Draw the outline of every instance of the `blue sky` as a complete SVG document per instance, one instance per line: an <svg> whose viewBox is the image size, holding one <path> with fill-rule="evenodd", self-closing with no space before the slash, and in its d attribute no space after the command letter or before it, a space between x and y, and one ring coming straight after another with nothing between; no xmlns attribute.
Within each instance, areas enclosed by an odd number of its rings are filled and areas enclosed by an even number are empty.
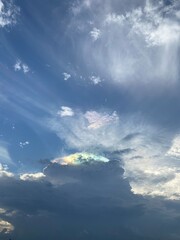
<svg viewBox="0 0 180 240"><path fill-rule="evenodd" d="M140 0L136 1L128 0L51 0L0 0L0 189L2 193L0 199L0 237L16 239L50 239L60 237L64 239L119 239L122 235L124 239L179 239L180 233L178 228L180 191L179 187L180 175L180 94L179 64L180 42L180 5L178 0Z"/></svg>

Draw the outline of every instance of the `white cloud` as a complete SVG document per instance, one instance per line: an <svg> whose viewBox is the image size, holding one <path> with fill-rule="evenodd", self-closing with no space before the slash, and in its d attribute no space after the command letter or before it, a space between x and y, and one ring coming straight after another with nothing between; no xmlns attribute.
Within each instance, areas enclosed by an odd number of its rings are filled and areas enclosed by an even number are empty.
<svg viewBox="0 0 180 240"><path fill-rule="evenodd" d="M179 185L180 175L180 169L178 160L169 155L172 154L179 155L179 139L175 138L171 147L171 142L172 136L165 132L162 132L146 123L142 122L140 116L123 117L119 118L116 112L110 113L105 112L89 111L83 113L76 110L76 114L70 118L66 119L61 118L60 120L55 118L48 121L49 126L57 135L60 139L64 140L68 148L77 150L77 152L92 152L100 156L104 152L116 152L116 158L123 160L124 177L128 179L133 193L153 197L157 196L169 199L180 199L180 189ZM75 156L70 156L70 161Z"/></svg>
<svg viewBox="0 0 180 240"><path fill-rule="evenodd" d="M112 24L117 23L121 25L124 23L125 19L126 19L124 15L118 15L115 13L111 13L107 15L105 19L105 24Z"/></svg>
<svg viewBox="0 0 180 240"><path fill-rule="evenodd" d="M90 30L90 35L93 41L96 41L100 38L101 34L101 33L100 29L94 28L93 28L91 32Z"/></svg>
<svg viewBox="0 0 180 240"><path fill-rule="evenodd" d="M150 128L143 125L139 119L137 121L135 117L128 118L120 118L116 112L94 111L91 110L84 113L79 111L75 111L75 114L69 118L59 118L55 116L48 120L44 122L51 130L55 132L60 139L64 140L68 148L76 149L77 151L81 151L94 152L95 149L99 149L101 151L107 150L110 151L121 150L129 147L129 143L121 140L129 135L136 133L140 133L154 131ZM133 147L140 145L141 134L138 138L139 140L134 141L135 146Z"/></svg>
<svg viewBox="0 0 180 240"><path fill-rule="evenodd" d="M19 15L20 9L18 7L14 5L13 1L9 0L11 1L4 1L0 0L0 27L4 27L10 25L16 24L17 21L16 20L18 13Z"/></svg>
<svg viewBox="0 0 180 240"><path fill-rule="evenodd" d="M64 139L69 148L74 148L80 151L86 151L86 150L90 151L90 149L101 145L105 147L113 147L112 141L113 142L118 139L115 134L116 126L118 123L116 114L112 115L107 113L103 113L94 111L88 111L84 113L76 111L74 115L69 118L53 118L48 120L47 125L62 139Z"/></svg>
<svg viewBox="0 0 180 240"><path fill-rule="evenodd" d="M22 64L22 68L24 73L26 73L30 71L29 67L25 64Z"/></svg>
<svg viewBox="0 0 180 240"><path fill-rule="evenodd" d="M119 120L119 118L116 112L114 111L111 115L106 113L99 113L95 111L87 111L84 115L84 117L88 120L89 126L88 124L88 129L97 129L112 123L114 123Z"/></svg>
<svg viewBox="0 0 180 240"><path fill-rule="evenodd" d="M180 28L179 24L175 21L172 20L167 17L164 17L168 11L169 9L164 8L163 12L159 9L163 8L161 2L160 4L155 6L148 1L147 1L145 6L144 9L140 8L137 9L130 12L126 14L126 20L130 22L131 25L132 23L132 29L135 33L144 35L145 40L149 46L162 45L164 45L169 44L174 42L176 43L179 41L180 37Z"/></svg>
<svg viewBox="0 0 180 240"><path fill-rule="evenodd" d="M124 166L125 172L124 176L128 178L130 182L130 185L134 194L140 194L145 196L160 197L173 200L180 200L180 189L179 185L180 177L180 167L179 163L180 155L179 150L180 144L180 140L179 136L175 136L169 149L167 142L167 139L164 139L164 144L162 138L159 139L157 143L152 141L145 147L143 143L137 148L135 153L131 153L124 157ZM169 144L171 144L171 140Z"/></svg>
<svg viewBox="0 0 180 240"><path fill-rule="evenodd" d="M80 42L78 48L78 55L79 59L85 66L91 70L98 70L98 73L107 76L106 81L113 83L117 83L126 87L133 92L143 85L145 86L141 94L152 89L146 86L156 87L156 91L162 88L167 88L168 85L174 86L178 81L179 74L178 55L178 51L180 44L180 27L178 17L178 5L177 1L173 1L168 7L161 1L146 1L138 7L129 7L125 5L122 10L117 10L113 1L106 3L101 0L97 2L92 0L90 9L82 7L79 15L73 18L72 27L74 28L76 21L78 26L82 24L84 33L90 32L94 41L100 36L102 40L92 44L85 36ZM87 11L92 18L94 25L99 27L93 30L88 28L90 28L89 24L85 22L83 16ZM99 12L98 16L92 16L92 11L97 8ZM98 9L101 4L102 9Z"/></svg>
<svg viewBox="0 0 180 240"><path fill-rule="evenodd" d="M167 159L162 153L161 159L154 156L153 158L148 156L143 156L143 158L139 158L125 161L125 176L128 177L133 194L140 194L146 196L159 197L163 197L167 199L176 200L180 200L180 189L179 185L180 175L180 169L179 165L168 162L168 161L173 159Z"/></svg>
<svg viewBox="0 0 180 240"><path fill-rule="evenodd" d="M170 156L180 158L180 135L176 136L173 140L172 145L168 151L167 154L167 156Z"/></svg>
<svg viewBox="0 0 180 240"><path fill-rule="evenodd" d="M71 75L68 73L65 72L63 73L64 79L66 82L70 77L71 79Z"/></svg>
<svg viewBox="0 0 180 240"><path fill-rule="evenodd" d="M8 167L6 165L2 165L0 162L0 177L12 177L15 175L13 173L8 171Z"/></svg>
<svg viewBox="0 0 180 240"><path fill-rule="evenodd" d="M13 231L14 230L14 226L10 223L1 219L0 220L0 233L3 232L7 234Z"/></svg>
<svg viewBox="0 0 180 240"><path fill-rule="evenodd" d="M102 82L101 78L98 76L94 76L94 75L90 77L91 82L95 85L96 85Z"/></svg>
<svg viewBox="0 0 180 240"><path fill-rule="evenodd" d="M24 141L26 142L20 142L19 145L21 148L24 148L25 146L30 144L29 141Z"/></svg>
<svg viewBox="0 0 180 240"><path fill-rule="evenodd" d="M74 114L73 110L69 107L65 106L61 106L61 110L60 110L56 113L62 117L73 116L74 116Z"/></svg>
<svg viewBox="0 0 180 240"><path fill-rule="evenodd" d="M20 179L24 181L38 181L43 179L44 177L45 179L45 175L41 172L36 172L38 173L25 173L20 175Z"/></svg>
<svg viewBox="0 0 180 240"><path fill-rule="evenodd" d="M18 59L15 64L14 67L15 72L16 71L20 71L21 69L21 61Z"/></svg>
<svg viewBox="0 0 180 240"><path fill-rule="evenodd" d="M30 70L30 68L24 63L22 63L22 61L18 59L15 64L14 66L14 70L17 71L21 71L22 70L25 74L29 72Z"/></svg>

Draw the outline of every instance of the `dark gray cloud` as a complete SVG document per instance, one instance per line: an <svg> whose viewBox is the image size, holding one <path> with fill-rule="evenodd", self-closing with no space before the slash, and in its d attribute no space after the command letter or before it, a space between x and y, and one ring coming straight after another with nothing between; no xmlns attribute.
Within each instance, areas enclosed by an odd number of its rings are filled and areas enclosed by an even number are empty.
<svg viewBox="0 0 180 240"><path fill-rule="evenodd" d="M27 240L42 238L47 240L52 238L73 239L109 239L117 239L122 238L126 240L137 239L150 239L148 240L162 239L161 236L167 236L163 239L177 239L175 235L179 234L179 230L175 230L179 216L176 216L172 206L170 202L166 204L160 201L155 202L143 198L137 195L133 195L127 180L123 179L123 171L118 161L111 161L107 163L98 162L79 165L74 166L53 164L48 165L44 172L47 178L37 181L23 181L14 177L2 177L0 183L1 194L0 197L0 207L5 210L0 216L3 220L11 223L15 229L11 234L5 234L1 232L1 237L9 236L16 240L29 239ZM164 226L168 225L169 217L172 221L171 226L169 226L168 231L164 230ZM152 221L153 218L157 218L157 221ZM175 229L174 237L171 235ZM168 211L172 211L170 215Z"/></svg>

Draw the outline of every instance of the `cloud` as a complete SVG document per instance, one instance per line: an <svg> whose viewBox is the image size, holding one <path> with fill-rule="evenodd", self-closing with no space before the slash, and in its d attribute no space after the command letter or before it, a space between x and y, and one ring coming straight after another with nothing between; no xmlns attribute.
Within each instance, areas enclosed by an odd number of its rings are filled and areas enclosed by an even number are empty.
<svg viewBox="0 0 180 240"><path fill-rule="evenodd" d="M169 86L175 86L178 82L179 76L178 55L180 32L178 13L179 2L173 1L168 5L163 1L146 1L143 5L142 1L138 3L134 2L128 5L123 2L119 3L115 1L110 2L97 1L99 2L92 1L89 8L82 7L80 12L72 21L72 26L75 32L75 23L77 20L77 25L83 24L82 31L85 37L82 37L80 44L77 41L78 51L78 58L80 63L90 71L98 71L98 74L106 77L105 81L109 81L109 83L125 87L136 96L137 93L142 95L150 89L155 88L158 93L161 89ZM94 44L85 36L87 32L92 34L94 40L100 36L102 39ZM98 26L98 29L92 30L92 26L85 22L83 13L88 15L88 21L92 20L94 26ZM98 8L98 13L95 17L91 12L96 11ZM142 87L143 91L139 91ZM147 87L147 85L152 87ZM71 35L73 30L72 28Z"/></svg>
<svg viewBox="0 0 180 240"><path fill-rule="evenodd" d="M93 41L97 41L100 37L101 35L101 31L99 29L95 28L93 28L91 32L90 30L90 33L89 33Z"/></svg>
<svg viewBox="0 0 180 240"><path fill-rule="evenodd" d="M95 111L87 111L84 115L84 116L88 121L89 122L88 129L97 129L104 126L114 122L114 123L119 120L117 113L114 111L112 114L112 115L104 113L103 115L103 113L99 113Z"/></svg>
<svg viewBox="0 0 180 240"><path fill-rule="evenodd" d="M93 163L94 161L101 162L109 162L109 158L108 160L107 158L103 156L97 155L90 153L84 152L80 152L82 153L77 153L66 156L52 160L52 163L58 163L62 165L77 165L88 162L92 162Z"/></svg>
<svg viewBox="0 0 180 240"><path fill-rule="evenodd" d="M73 238L77 239L106 238L110 239L113 235L118 240L120 236L127 240L134 239L145 239L152 240L161 237L167 237L171 239L171 233L179 234L179 228L173 227L178 225L179 219L179 213L173 209L159 200L154 202L133 194L130 190L127 180L122 177L123 171L118 162L111 159L107 162L96 161L96 164L90 164L86 162L78 165L61 165L52 161L43 171L44 176L42 180L32 181L28 179L22 180L16 176L11 178L1 178L0 185L1 192L0 199L2 211L0 211L2 222L2 229L9 224L3 222L4 221L11 223L11 239L19 235L19 240L41 237L48 240L53 235L53 239L60 235L65 239L69 239ZM53 233L49 229L54 229ZM152 228L157 230L152 232ZM168 225L170 220L172 224ZM167 228L164 229L165 226L170 226Z"/></svg>
<svg viewBox="0 0 180 240"><path fill-rule="evenodd" d="M18 59L15 64L14 66L14 70L17 71L21 71L22 70L25 74L29 72L30 70L30 69L26 64L21 62L22 61Z"/></svg>
<svg viewBox="0 0 180 240"><path fill-rule="evenodd" d="M15 175L13 173L9 171L7 165L2 165L0 162L0 177L12 177Z"/></svg>
<svg viewBox="0 0 180 240"><path fill-rule="evenodd" d="M20 175L20 179L24 181L38 181L43 179L44 177L45 179L45 175L41 172L36 172L38 173L25 173Z"/></svg>
<svg viewBox="0 0 180 240"><path fill-rule="evenodd" d="M53 131L63 140L64 140L69 148L74 148L80 151L90 151L95 148L103 147L101 148L108 148L112 147L112 150L117 145L119 141L118 137L116 133L118 127L119 121L119 117L115 111L110 113L102 112L91 111L87 111L83 113L77 110L74 115L68 118L64 118L64 117L60 119L55 117L49 118L51 119L46 120L46 125Z"/></svg>
<svg viewBox="0 0 180 240"><path fill-rule="evenodd" d="M109 156L117 160L122 160L124 171L124 177L128 179L131 187L134 194L140 194L145 196L160 197L168 199L180 199L180 192L178 186L178 182L180 169L177 160L173 158L172 153L178 155L178 138L175 138L171 144L171 142L174 135L154 127L145 122L142 121L141 116L131 116L131 119L122 115L120 118L116 112L110 113L106 112L88 111L84 113L76 110L76 114L64 121L62 117L60 121L55 118L50 120L48 123L49 127L54 131L60 139L65 141L67 150L75 149L77 152L82 151L91 152L95 155L106 156L109 160ZM79 160L77 154L66 157L57 158L55 161L60 162Z"/></svg>
<svg viewBox="0 0 180 240"><path fill-rule="evenodd" d="M2 232L6 234L7 234L13 231L14 230L14 226L10 223L1 219L0 220L0 233L2 233Z"/></svg>
<svg viewBox="0 0 180 240"><path fill-rule="evenodd" d="M102 82L101 78L98 76L94 76L94 75L90 77L91 82L95 85L96 85Z"/></svg>
<svg viewBox="0 0 180 240"><path fill-rule="evenodd" d="M24 141L26 142L20 142L19 145L21 148L24 148L25 146L30 144L29 141Z"/></svg>
<svg viewBox="0 0 180 240"><path fill-rule="evenodd" d="M74 116L74 111L69 107L65 106L61 106L61 110L60 110L56 113L62 117L67 117Z"/></svg>
<svg viewBox="0 0 180 240"><path fill-rule="evenodd" d="M173 140L172 145L169 150L168 149L167 156L169 156L179 158L180 158L180 137L178 134Z"/></svg>
<svg viewBox="0 0 180 240"><path fill-rule="evenodd" d="M124 197L132 195L129 191L128 184L120 195L116 189L122 189L124 185L124 180L116 182L122 172L119 166L116 162L101 163L88 165L84 164L76 166L64 166L57 164L50 164L45 170L46 177L45 181L21 181L17 179L8 180L4 179L0 182L1 193L3 194L3 199L0 195L1 204L6 206L7 212L4 216L13 224L14 230L11 234L12 239L18 235L20 240L25 238L30 240L28 232L31 232L30 237L36 238L38 236L48 240L53 233L49 230L54 228L53 237L60 235L65 239L69 239L73 238L78 239L89 239L93 236L100 236L104 238L112 235L116 228L113 223L117 222L118 218L117 236L126 236L127 228L124 221L136 219L143 214L143 208L139 203L138 198L136 202L127 203ZM138 234L134 232L133 227L128 227L128 236L124 239L138 238ZM69 175L78 181L65 182ZM55 184L56 179L65 183L60 185ZM15 214L11 214L13 208ZM11 198L8 197L9 193L11 193ZM77 218L78 224L74 223ZM71 231L67 231L70 227ZM114 201L115 198L118 202ZM63 228L59 227L63 225ZM114 196L112 200L112 195ZM9 213L7 218L8 211Z"/></svg>
<svg viewBox="0 0 180 240"><path fill-rule="evenodd" d="M8 1L0 0L0 27L3 27L16 24L17 20L17 15L19 14L20 10L20 8L15 5L12 0Z"/></svg>
<svg viewBox="0 0 180 240"><path fill-rule="evenodd" d="M64 79L66 82L70 77L71 79L71 74L65 72L63 73Z"/></svg>

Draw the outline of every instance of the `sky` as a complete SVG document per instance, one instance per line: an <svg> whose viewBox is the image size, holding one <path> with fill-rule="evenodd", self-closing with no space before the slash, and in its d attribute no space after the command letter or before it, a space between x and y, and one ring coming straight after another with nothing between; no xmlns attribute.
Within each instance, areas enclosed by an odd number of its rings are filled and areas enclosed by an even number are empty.
<svg viewBox="0 0 180 240"><path fill-rule="evenodd" d="M180 218L180 77L180 2L175 0L0 0L0 240L34 240L39 239L92 240L180 240L179 222Z"/></svg>

